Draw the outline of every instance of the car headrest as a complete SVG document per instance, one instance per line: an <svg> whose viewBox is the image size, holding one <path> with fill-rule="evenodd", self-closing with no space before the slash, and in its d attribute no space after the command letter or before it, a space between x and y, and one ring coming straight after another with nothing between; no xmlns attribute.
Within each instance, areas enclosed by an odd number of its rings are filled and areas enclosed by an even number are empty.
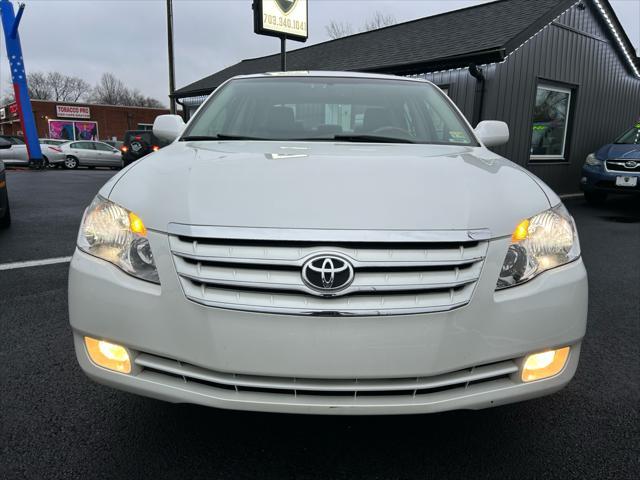
<svg viewBox="0 0 640 480"><path fill-rule="evenodd" d="M366 110L364 115L363 124L363 130L367 132L372 132L382 127L388 127L393 126L391 115L389 110L382 108L371 107Z"/></svg>
<svg viewBox="0 0 640 480"><path fill-rule="evenodd" d="M292 131L297 130L294 115L294 110L290 107L274 106L269 108L266 117L266 127L271 131L281 132L282 131Z"/></svg>

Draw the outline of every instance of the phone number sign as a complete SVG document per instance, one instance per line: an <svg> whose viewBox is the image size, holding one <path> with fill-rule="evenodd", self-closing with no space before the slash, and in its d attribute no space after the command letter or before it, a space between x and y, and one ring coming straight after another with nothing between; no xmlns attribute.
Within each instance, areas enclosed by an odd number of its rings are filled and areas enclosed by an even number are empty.
<svg viewBox="0 0 640 480"><path fill-rule="evenodd" d="M255 18L254 25L255 33L260 34L278 37L283 37L304 42L308 37L308 0L255 0L253 5Z"/></svg>

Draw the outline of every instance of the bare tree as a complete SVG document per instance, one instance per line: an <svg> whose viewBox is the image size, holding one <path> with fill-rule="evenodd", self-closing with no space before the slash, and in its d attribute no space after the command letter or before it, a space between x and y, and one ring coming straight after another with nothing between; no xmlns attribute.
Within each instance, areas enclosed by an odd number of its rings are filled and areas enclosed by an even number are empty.
<svg viewBox="0 0 640 480"><path fill-rule="evenodd" d="M52 94L50 86L47 81L47 75L42 72L34 72L28 74L27 77L28 92L31 99L48 100L52 100Z"/></svg>
<svg viewBox="0 0 640 480"><path fill-rule="evenodd" d="M0 97L0 106L5 106L10 104L14 102L15 100L15 96L13 91L13 87L9 88L11 89L7 88L5 91Z"/></svg>
<svg viewBox="0 0 640 480"><path fill-rule="evenodd" d="M391 14L386 14L379 11L375 11L377 12L365 22L361 30L362 31L369 31L393 25L397 23L396 17Z"/></svg>
<svg viewBox="0 0 640 480"><path fill-rule="evenodd" d="M155 98L151 97L147 97L146 96L145 101L143 106L151 108L165 108L165 105L160 101Z"/></svg>
<svg viewBox="0 0 640 480"><path fill-rule="evenodd" d="M139 90L129 88L119 79L112 73L104 73L92 93L91 100L97 103L112 105L143 106L144 107L163 107L161 102L151 97L145 97Z"/></svg>
<svg viewBox="0 0 640 480"><path fill-rule="evenodd" d="M55 72L35 72L29 73L27 78L29 94L31 99L64 102L90 101L96 103L111 105L136 106L159 108L165 107L158 99L146 96L137 89L130 89L124 83L112 73L104 73L93 90L90 84L81 78L67 75ZM10 83L2 95L2 105L14 102L13 88Z"/></svg>
<svg viewBox="0 0 640 480"><path fill-rule="evenodd" d="M53 92L53 101L76 102L87 97L91 90L91 86L81 78L65 75L58 72L49 72L47 75L47 80Z"/></svg>
<svg viewBox="0 0 640 480"><path fill-rule="evenodd" d="M351 35L354 33L353 27L350 23L340 22L333 20L325 27L328 36L332 39L336 39Z"/></svg>
<svg viewBox="0 0 640 480"><path fill-rule="evenodd" d="M362 26L359 31L364 32L374 30L396 24L397 20L395 16L378 11L367 20L365 22ZM342 38L343 37L352 35L355 33L353 27L350 23L340 22L333 20L325 27L328 36L332 39Z"/></svg>
<svg viewBox="0 0 640 480"><path fill-rule="evenodd" d="M165 106L158 100L151 97L145 96L137 89L133 89L129 91L129 95L128 104L132 106L151 107L160 108Z"/></svg>
<svg viewBox="0 0 640 480"><path fill-rule="evenodd" d="M92 87L87 82L80 78L67 75L55 71L46 73L42 72L33 72L28 74L27 79L28 87L30 98L38 100L48 100L66 102L76 102L87 97Z"/></svg>
<svg viewBox="0 0 640 480"><path fill-rule="evenodd" d="M123 82L112 73L104 73L98 83L94 88L91 96L91 100L96 103L111 105L127 105L130 101L130 92Z"/></svg>

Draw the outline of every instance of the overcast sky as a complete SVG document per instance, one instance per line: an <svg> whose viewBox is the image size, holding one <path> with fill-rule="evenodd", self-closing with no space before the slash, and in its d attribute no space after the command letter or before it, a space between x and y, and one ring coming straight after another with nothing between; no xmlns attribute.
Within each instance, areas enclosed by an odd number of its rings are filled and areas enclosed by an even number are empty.
<svg viewBox="0 0 640 480"><path fill-rule="evenodd" d="M93 84L105 70L115 73L129 85L166 103L168 90L167 69L165 0L24 0L27 6L20 29L27 72L55 70L81 77ZM252 0L174 0L174 27L177 87L181 87L243 59L279 52L279 39L254 35L251 5ZM357 28L375 11L393 14L400 22L483 3L489 0L309 0L309 44L328 40L324 27L330 20L335 19L351 23ZM636 48L640 47L640 0L613 0L612 4ZM0 83L4 92L9 79L4 41L0 53ZM291 41L288 48L299 48L302 44Z"/></svg>

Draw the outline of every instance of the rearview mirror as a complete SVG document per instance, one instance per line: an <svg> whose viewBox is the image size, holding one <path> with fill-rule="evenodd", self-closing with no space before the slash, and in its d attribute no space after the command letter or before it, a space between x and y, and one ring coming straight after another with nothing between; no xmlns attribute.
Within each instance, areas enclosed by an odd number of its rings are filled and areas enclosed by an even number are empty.
<svg viewBox="0 0 640 480"><path fill-rule="evenodd" d="M180 136L184 130L185 124L183 120L180 116L167 114L156 117L153 127L153 134L159 138L171 142Z"/></svg>
<svg viewBox="0 0 640 480"><path fill-rule="evenodd" d="M477 126L474 131L479 140L487 147L499 146L507 143L510 137L508 125L504 122L500 121L482 121Z"/></svg>

